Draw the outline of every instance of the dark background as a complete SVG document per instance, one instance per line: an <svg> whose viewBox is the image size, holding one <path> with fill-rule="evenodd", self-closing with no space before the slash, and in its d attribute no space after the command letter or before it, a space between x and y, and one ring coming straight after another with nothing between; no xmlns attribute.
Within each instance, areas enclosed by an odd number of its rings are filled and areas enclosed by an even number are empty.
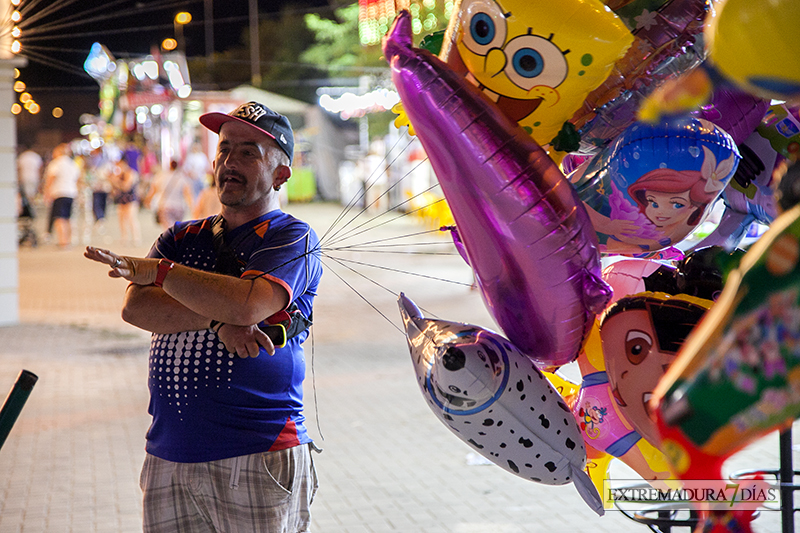
<svg viewBox="0 0 800 533"><path fill-rule="evenodd" d="M81 114L97 114L99 84L83 71L83 64L94 41L105 45L116 58L146 56L166 38L175 36L174 15L182 10L192 13L192 21L183 27L187 58L204 57L206 52L204 13L206 2L202 0L153 1L119 0L28 0L21 3L22 56L27 57L28 65L20 69L20 78L42 110L35 116L25 111L18 115L18 140L21 145L32 145L37 131L48 130L66 140L78 135ZM245 0L213 0L213 40L215 53L244 45L249 26L249 2ZM332 16L337 2L333 0L258 0L259 20L277 16L282 9L300 13L318 13L322 16ZM52 109L57 106L63 108L64 116L56 120L52 115Z"/></svg>

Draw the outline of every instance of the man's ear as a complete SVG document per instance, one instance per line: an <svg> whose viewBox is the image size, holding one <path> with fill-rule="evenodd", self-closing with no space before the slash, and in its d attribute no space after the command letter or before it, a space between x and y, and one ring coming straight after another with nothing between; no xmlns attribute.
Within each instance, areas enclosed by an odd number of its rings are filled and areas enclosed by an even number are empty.
<svg viewBox="0 0 800 533"><path fill-rule="evenodd" d="M273 185L279 187L286 183L291 176L292 171L290 166L284 165L279 165L275 170L274 174Z"/></svg>

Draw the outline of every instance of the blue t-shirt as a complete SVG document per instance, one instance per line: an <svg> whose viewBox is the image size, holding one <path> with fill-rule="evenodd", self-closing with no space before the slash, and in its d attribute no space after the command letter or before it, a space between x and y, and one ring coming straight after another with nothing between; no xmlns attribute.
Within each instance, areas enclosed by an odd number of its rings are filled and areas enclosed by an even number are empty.
<svg viewBox="0 0 800 533"><path fill-rule="evenodd" d="M302 385L305 375L305 358L301 344L308 335L307 331L291 339L271 357L262 347L259 357L242 359L227 350L212 330L201 330L168 334L152 334L149 363L150 414L154 417L146 436L148 453L173 462L203 462L291 447L311 441L304 426ZM310 317L322 270L319 257L317 236L307 224L279 210L275 210L225 234L225 239L246 264L244 278L263 276L284 286L303 313ZM214 271L216 256L212 242L212 218L177 223L160 236L147 256L169 259L186 266L207 271Z"/></svg>

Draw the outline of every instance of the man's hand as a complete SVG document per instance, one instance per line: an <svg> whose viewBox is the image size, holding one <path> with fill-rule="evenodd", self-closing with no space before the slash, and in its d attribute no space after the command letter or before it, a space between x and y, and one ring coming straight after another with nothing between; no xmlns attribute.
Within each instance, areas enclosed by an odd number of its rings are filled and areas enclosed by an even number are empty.
<svg viewBox="0 0 800 533"><path fill-rule="evenodd" d="M258 357L260 347L263 347L269 355L274 355L275 351L275 347L269 337L255 325L247 326L239 326L228 324L223 324L218 331L218 337L223 343L228 351L235 353L241 358L254 357Z"/></svg>
<svg viewBox="0 0 800 533"><path fill-rule="evenodd" d="M155 281L157 273L159 260L151 258L140 258L118 255L108 250L87 246L84 256L94 261L108 265L111 269L108 275L113 278L123 278L133 283L140 285L150 285Z"/></svg>

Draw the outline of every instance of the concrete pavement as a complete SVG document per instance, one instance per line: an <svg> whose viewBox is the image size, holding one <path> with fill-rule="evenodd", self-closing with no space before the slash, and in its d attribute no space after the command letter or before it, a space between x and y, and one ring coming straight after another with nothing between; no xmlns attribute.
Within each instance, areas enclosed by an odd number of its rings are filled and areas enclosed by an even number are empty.
<svg viewBox="0 0 800 533"><path fill-rule="evenodd" d="M444 235L427 234L419 221L387 215L357 228L372 215L366 213L346 226L352 237L335 245L328 229L344 208L336 205L292 204L286 210L310 222L329 244L325 278L316 304L313 334L307 343L308 374L306 393L308 429L324 452L315 458L322 486L312 509L314 532L401 532L506 533L536 531L605 531L617 533L647 531L614 510L600 518L589 510L572 485L553 487L526 481L474 459L471 448L445 429L428 409L417 387L397 312L396 293L404 290L428 315L495 328L477 292L470 289L471 273L456 255L413 254L420 250L443 253L452 251ZM40 378L0 454L0 533L43 532L140 532L141 508L138 474L144 455L144 435L148 425L146 371L149 335L122 322L118 315L125 282L108 278L105 269L82 258L82 244L65 251L46 246L20 250L21 325L0 328L0 397L4 397L21 369L29 369ZM773 434L733 457L729 469L778 467L777 437ZM105 235L88 234L88 241L130 254L144 254L157 233L148 212L142 212L145 246L129 248L114 246L113 218ZM778 512L764 512L754 525L761 532L780 530ZM623 465L613 464L612 477L632 477ZM349 222L358 213L354 211L341 220Z"/></svg>

